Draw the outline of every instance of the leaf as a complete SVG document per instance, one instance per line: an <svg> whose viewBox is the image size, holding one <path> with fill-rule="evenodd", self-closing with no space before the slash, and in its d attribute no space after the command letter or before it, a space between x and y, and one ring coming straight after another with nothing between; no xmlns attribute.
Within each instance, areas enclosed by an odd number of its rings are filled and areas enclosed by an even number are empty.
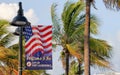
<svg viewBox="0 0 120 75"><path fill-rule="evenodd" d="M66 44L66 46L71 55L75 56L77 59L81 60L82 56L81 57L80 53L76 52L70 45L71 44Z"/></svg>

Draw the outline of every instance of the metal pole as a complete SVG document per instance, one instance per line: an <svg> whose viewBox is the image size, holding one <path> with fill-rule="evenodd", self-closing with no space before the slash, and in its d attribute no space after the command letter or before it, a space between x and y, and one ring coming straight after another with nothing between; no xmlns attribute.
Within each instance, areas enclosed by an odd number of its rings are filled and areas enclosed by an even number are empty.
<svg viewBox="0 0 120 75"><path fill-rule="evenodd" d="M22 37L23 27L21 25L20 29L19 40L19 49L20 47L19 54L19 75L22 75L22 53L23 49L22 42Z"/></svg>

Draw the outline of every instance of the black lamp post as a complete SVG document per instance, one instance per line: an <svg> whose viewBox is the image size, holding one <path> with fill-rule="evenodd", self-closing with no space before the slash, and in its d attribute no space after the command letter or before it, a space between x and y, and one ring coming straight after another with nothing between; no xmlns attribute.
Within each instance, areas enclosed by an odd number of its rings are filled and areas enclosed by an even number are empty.
<svg viewBox="0 0 120 75"><path fill-rule="evenodd" d="M14 26L18 26L18 27L14 33L15 35L19 35L19 49L20 47L19 54L19 69L18 67L19 71L19 75L22 75L22 69L23 71L22 66L22 53L23 49L22 42L22 37L23 33L22 35L23 31L23 27L26 26L30 25L30 21L29 23L26 18L25 18L23 14L22 4L23 3L19 2L19 8L17 16L16 16L10 24Z"/></svg>

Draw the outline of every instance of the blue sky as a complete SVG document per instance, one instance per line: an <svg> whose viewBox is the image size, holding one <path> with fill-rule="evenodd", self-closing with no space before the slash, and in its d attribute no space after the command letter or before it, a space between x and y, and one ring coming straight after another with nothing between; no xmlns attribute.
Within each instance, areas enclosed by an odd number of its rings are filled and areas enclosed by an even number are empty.
<svg viewBox="0 0 120 75"><path fill-rule="evenodd" d="M47 25L53 24L52 23L50 13L50 8L52 4L53 3L57 3L58 5L57 10L59 11L59 15L62 11L64 3L68 0L0 0L0 19L2 18L6 19L10 21L12 17L16 15L17 8L12 9L14 8L11 7L11 8L8 6L7 5L11 3L13 4L14 3L13 7L15 6L17 7L17 3L21 1L22 3L25 14L30 22L34 25L42 24ZM109 10L105 8L104 3L103 4L102 0L96 0L96 4L97 10L93 8L91 9L91 13L96 15L98 18L100 22L99 35L95 36L98 38L103 39L107 41L108 41L109 44L113 46L113 49L111 62L113 67L112 67L115 71L120 72L120 63L119 65L120 59L120 46L119 48L120 44L120 38L119 40L120 36L120 12L114 11ZM58 61L58 54L61 49L60 47L56 49L58 49L58 52L54 52L54 56L53 58L54 62L54 66L53 70L50 71L51 75L61 75L59 74L63 73L62 67ZM102 72L94 69L92 69L92 74L99 73L101 73ZM2 4L5 3L4 5L4 9L1 5ZM2 12L4 11L8 12L6 13ZM12 13L13 16L9 16L12 15L9 13ZM9 10L5 9L8 8L9 8ZM14 12L14 13L12 12L13 10Z"/></svg>

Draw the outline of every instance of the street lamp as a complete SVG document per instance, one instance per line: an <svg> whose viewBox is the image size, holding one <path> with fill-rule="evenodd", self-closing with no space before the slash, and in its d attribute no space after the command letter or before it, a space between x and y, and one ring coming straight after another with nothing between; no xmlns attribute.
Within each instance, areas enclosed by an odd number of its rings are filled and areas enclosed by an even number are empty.
<svg viewBox="0 0 120 75"><path fill-rule="evenodd" d="M23 31L23 27L30 25L30 21L29 23L26 18L25 18L23 14L22 4L23 3L19 2L19 8L17 16L16 16L10 24L14 26L18 26L18 27L14 33L14 34L19 35L19 49L20 47L19 54L19 66L18 71L19 69L19 75L22 75L22 69L23 71L22 66L22 53L23 49L22 42L22 37L23 33L22 35Z"/></svg>
<svg viewBox="0 0 120 75"><path fill-rule="evenodd" d="M23 3L19 2L19 8L17 16L14 18L13 19L13 20L10 24L14 26L25 26L30 25L30 21L29 23L26 18L25 18L23 14L22 4Z"/></svg>

